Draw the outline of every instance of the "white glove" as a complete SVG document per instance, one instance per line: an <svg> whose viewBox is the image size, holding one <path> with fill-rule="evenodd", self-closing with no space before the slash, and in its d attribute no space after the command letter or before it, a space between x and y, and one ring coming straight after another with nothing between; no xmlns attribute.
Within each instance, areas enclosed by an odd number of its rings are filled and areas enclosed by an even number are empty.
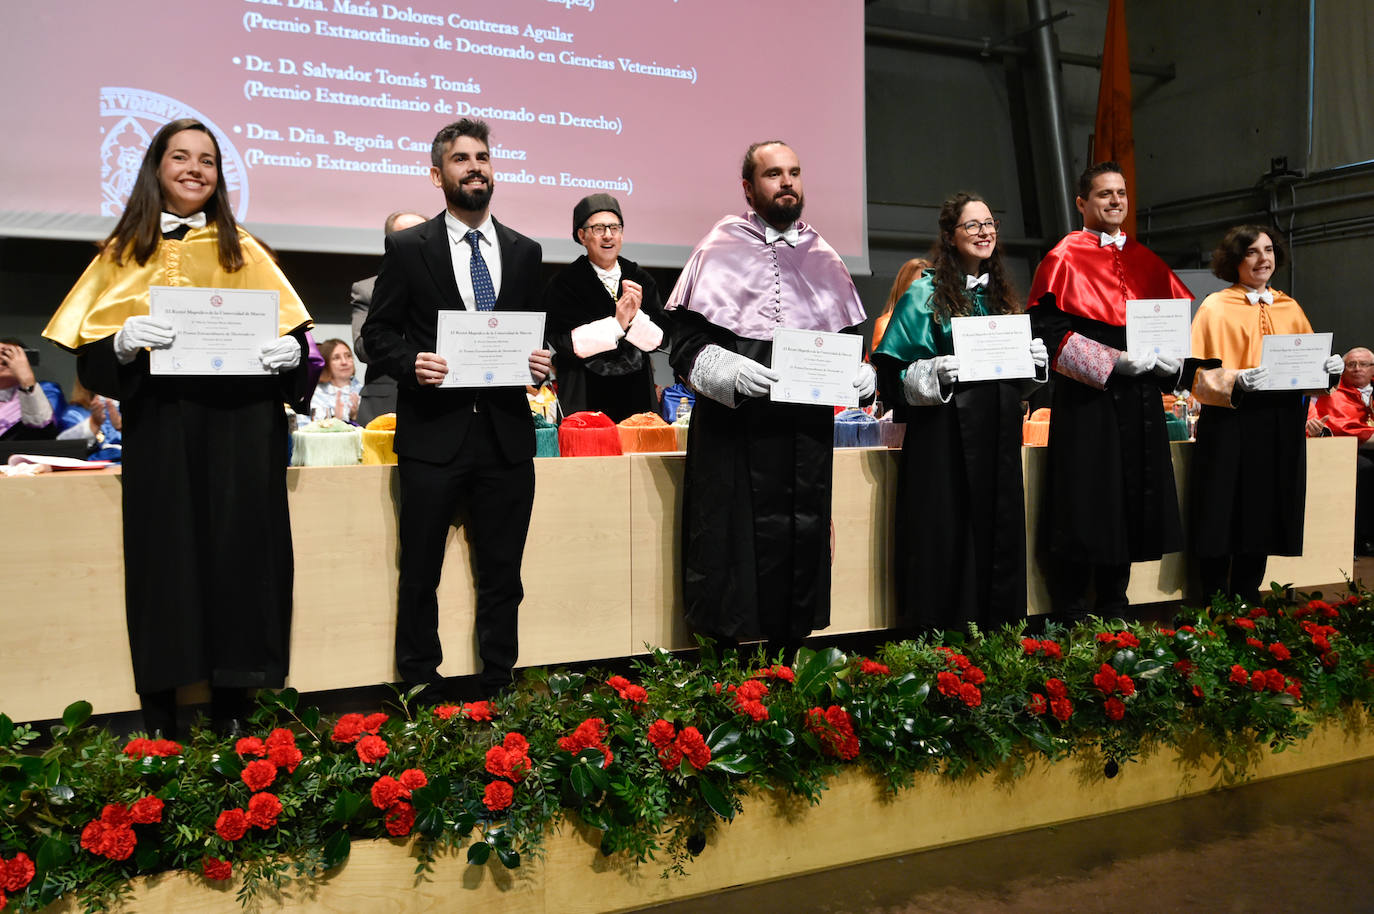
<svg viewBox="0 0 1374 914"><path fill-rule="evenodd" d="M853 381L853 386L857 389L859 401L863 401L873 395L876 389L876 373L871 364L864 362L859 365L858 372Z"/></svg>
<svg viewBox="0 0 1374 914"><path fill-rule="evenodd" d="M1156 374L1162 377L1173 377L1178 375L1182 366L1182 361L1163 355L1157 355L1153 369Z"/></svg>
<svg viewBox="0 0 1374 914"><path fill-rule="evenodd" d="M751 359L741 357L741 363L737 370L735 378L735 389L739 394L750 397L766 397L772 385L780 379L779 375L771 369Z"/></svg>
<svg viewBox="0 0 1374 914"><path fill-rule="evenodd" d="M1326 373L1329 375L1343 374L1344 370L1344 362L1341 356L1332 354L1325 362L1323 367Z"/></svg>
<svg viewBox="0 0 1374 914"><path fill-rule="evenodd" d="M122 364L127 364L133 360L139 350L145 347L153 349L165 349L171 345L175 337L175 332L171 324L148 316L132 316L127 319L115 336L113 344L118 361Z"/></svg>
<svg viewBox="0 0 1374 914"><path fill-rule="evenodd" d="M299 365L301 360L301 346L298 340L291 336L282 336L274 341L262 344L259 351L259 358L264 368L274 371L283 371L293 369Z"/></svg>
<svg viewBox="0 0 1374 914"><path fill-rule="evenodd" d="M1269 372L1266 367L1256 367L1238 372L1235 381L1235 386L1247 392L1256 390L1267 381Z"/></svg>
<svg viewBox="0 0 1374 914"><path fill-rule="evenodd" d="M1037 337L1032 339L1029 348L1033 363L1038 369L1047 366L1048 362L1048 354L1047 349L1042 339Z"/></svg>
<svg viewBox="0 0 1374 914"><path fill-rule="evenodd" d="M1152 353L1137 357L1132 357L1126 352L1122 352L1117 361L1115 371L1123 376L1134 377L1142 375L1153 370L1156 363L1156 355Z"/></svg>
<svg viewBox="0 0 1374 914"><path fill-rule="evenodd" d="M938 356L933 359L935 373L939 384L943 387L947 387L958 380L959 366L959 360L957 356Z"/></svg>

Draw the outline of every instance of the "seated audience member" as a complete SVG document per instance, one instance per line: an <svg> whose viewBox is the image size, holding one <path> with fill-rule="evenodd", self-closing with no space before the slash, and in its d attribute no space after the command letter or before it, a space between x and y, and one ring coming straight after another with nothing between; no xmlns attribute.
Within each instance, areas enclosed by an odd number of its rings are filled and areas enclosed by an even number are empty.
<svg viewBox="0 0 1374 914"><path fill-rule="evenodd" d="M875 352L880 344L897 303L916 280L920 279L931 266L930 262L923 258L912 258L903 264L899 270L889 292L883 312L874 320L870 350Z"/></svg>
<svg viewBox="0 0 1374 914"><path fill-rule="evenodd" d="M325 366L311 401L311 413L317 415L323 410L327 410L327 415L350 422L357 420L362 382L356 378L353 355L347 343L340 339L329 339L318 345L325 362Z"/></svg>
<svg viewBox="0 0 1374 914"><path fill-rule="evenodd" d="M54 404L47 384L40 386L35 377L29 350L17 338L8 338L0 342L0 440L54 439L59 431L55 418Z"/></svg>
<svg viewBox="0 0 1374 914"><path fill-rule="evenodd" d="M58 423L62 428L57 437L61 440L85 440L91 451L89 459L119 461L122 453L122 417L118 401L95 394L77 380L74 385L72 395L67 407L59 418Z"/></svg>
<svg viewBox="0 0 1374 914"><path fill-rule="evenodd" d="M572 235L587 251L553 277L544 294L560 406L565 415L586 411L600 411L617 423L635 414L653 411L658 404L649 353L662 345L664 317L655 281L634 262L620 256L624 235L624 221L618 201L611 195L600 193L585 197L573 208Z"/></svg>
<svg viewBox="0 0 1374 914"><path fill-rule="evenodd" d="M1344 355L1344 371L1338 386L1326 395L1313 398L1309 407L1306 430L1309 437L1345 436L1358 438L1355 538L1355 550L1358 555L1374 555L1374 468L1374 412L1371 408L1371 381L1374 377L1374 354L1368 348L1356 347Z"/></svg>

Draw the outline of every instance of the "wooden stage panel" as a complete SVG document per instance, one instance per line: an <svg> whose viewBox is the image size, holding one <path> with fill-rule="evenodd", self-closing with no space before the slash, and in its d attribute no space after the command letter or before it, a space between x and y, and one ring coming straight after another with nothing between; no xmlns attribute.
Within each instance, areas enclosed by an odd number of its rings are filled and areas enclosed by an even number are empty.
<svg viewBox="0 0 1374 914"><path fill-rule="evenodd" d="M524 666L618 657L643 652L645 643L677 648L693 645L682 620L678 569L680 496L684 457L672 453L616 457L536 460L536 500L525 558L520 661ZM0 480L0 516L17 532L0 557L6 596L0 607L5 663L0 664L0 709L16 720L55 718L69 702L85 697L102 713L137 708L124 623L119 476L111 473L73 473ZM397 560L394 467L362 466L287 470L296 570L290 685L307 692L394 681L393 648ZM877 449L840 449L835 456L833 503L836 544L830 634L888 627L895 616L890 561L898 451ZM1268 577L1300 587L1337 582L1352 568L1355 441L1347 438L1309 440L1305 556L1271 560ZM462 528L452 529L440 589L441 627L447 676L476 672L471 575ZM1187 569L1183 553L1134 568L1129 594L1138 603L1177 600L1185 593ZM1027 527L1033 551L1044 450L1026 449ZM1028 563L1029 612L1049 610L1037 563ZM1190 444L1173 444L1181 500L1186 498Z"/></svg>

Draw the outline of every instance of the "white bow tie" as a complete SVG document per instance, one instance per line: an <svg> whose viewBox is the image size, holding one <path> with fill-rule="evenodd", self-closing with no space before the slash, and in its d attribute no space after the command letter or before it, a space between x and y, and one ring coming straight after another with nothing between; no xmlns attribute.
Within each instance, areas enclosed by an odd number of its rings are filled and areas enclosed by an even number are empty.
<svg viewBox="0 0 1374 914"><path fill-rule="evenodd" d="M1100 246L1105 247L1109 245L1115 245L1119 250L1123 248L1126 240L1124 233L1119 233L1115 235L1100 234Z"/></svg>
<svg viewBox="0 0 1374 914"><path fill-rule="evenodd" d="M183 225L191 229L203 228L207 223L205 213L201 211L186 217L180 217L170 213L162 212L160 218L160 229L163 234L171 232Z"/></svg>
<svg viewBox="0 0 1374 914"><path fill-rule="evenodd" d="M966 275L966 290L971 290L977 287L988 287L989 277L987 273L983 273L978 276Z"/></svg>
<svg viewBox="0 0 1374 914"><path fill-rule="evenodd" d="M794 222L786 231L780 232L770 225L765 224L765 235L766 243L772 244L780 239L784 241L791 247L795 247L798 241L799 235L798 231Z"/></svg>
<svg viewBox="0 0 1374 914"><path fill-rule="evenodd" d="M1273 296L1271 291L1267 288L1260 291L1248 291L1245 293L1248 301L1252 306L1262 301L1266 304L1273 304Z"/></svg>

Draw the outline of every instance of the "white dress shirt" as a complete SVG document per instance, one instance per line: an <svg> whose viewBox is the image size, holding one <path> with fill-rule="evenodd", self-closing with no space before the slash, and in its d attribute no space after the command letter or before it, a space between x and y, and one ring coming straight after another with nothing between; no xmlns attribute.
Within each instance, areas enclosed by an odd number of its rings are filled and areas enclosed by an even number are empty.
<svg viewBox="0 0 1374 914"><path fill-rule="evenodd" d="M454 273L464 310L477 310L471 274L471 248L465 237L471 229L446 210L445 222L450 242L450 250ZM491 280L494 292L499 300L502 274L500 250L492 219L490 214L476 229L481 235L479 243Z"/></svg>

